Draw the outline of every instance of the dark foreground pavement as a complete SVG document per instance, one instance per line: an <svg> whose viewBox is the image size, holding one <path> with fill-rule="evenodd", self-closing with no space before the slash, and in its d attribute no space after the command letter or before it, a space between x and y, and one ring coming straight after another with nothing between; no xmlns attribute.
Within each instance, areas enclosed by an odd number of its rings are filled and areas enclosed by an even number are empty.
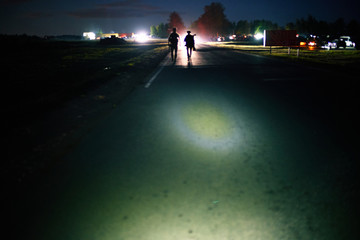
<svg viewBox="0 0 360 240"><path fill-rule="evenodd" d="M311 68L262 57L241 54L233 51L199 46L191 61L187 61L184 51L180 51L177 62L164 61L147 87L141 86L134 92L108 117L99 123L79 142L71 153L64 157L63 162L27 190L12 196L10 223L14 229L12 233L17 239L150 239L268 239L358 239L358 202L354 199L359 187L356 183L357 167L358 103L355 77L322 69Z"/></svg>

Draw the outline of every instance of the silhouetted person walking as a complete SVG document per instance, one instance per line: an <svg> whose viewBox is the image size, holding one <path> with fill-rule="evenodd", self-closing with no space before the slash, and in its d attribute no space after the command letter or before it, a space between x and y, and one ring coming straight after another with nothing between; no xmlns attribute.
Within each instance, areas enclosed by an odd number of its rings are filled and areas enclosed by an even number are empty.
<svg viewBox="0 0 360 240"><path fill-rule="evenodd" d="M174 59L174 50L175 52L175 61L177 57L178 45L178 41L180 37L178 33L176 32L176 28L173 28L173 32L169 35L168 41L171 51L171 57L173 61Z"/></svg>
<svg viewBox="0 0 360 240"><path fill-rule="evenodd" d="M195 51L195 43L194 36L197 34L193 35L190 35L191 31L187 31L188 35L187 34L184 40L186 44L185 45L187 49L187 53L188 59L190 59L192 54L193 48Z"/></svg>

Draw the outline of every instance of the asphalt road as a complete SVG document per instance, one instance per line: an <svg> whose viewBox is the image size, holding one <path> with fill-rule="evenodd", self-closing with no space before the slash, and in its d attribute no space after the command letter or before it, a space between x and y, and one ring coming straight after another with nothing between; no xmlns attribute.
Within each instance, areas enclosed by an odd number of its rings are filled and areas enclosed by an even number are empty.
<svg viewBox="0 0 360 240"><path fill-rule="evenodd" d="M356 183L357 167L356 141L357 133L355 78L323 69L283 62L279 60L199 45L191 60L187 61L185 52L181 48L177 62L172 62L168 57L147 81L146 85L140 86L109 116L88 133L64 159L63 163L37 185L14 202L12 224L16 225L15 236L24 236L28 239L97 239L107 240L114 239L140 240L185 239L267 239L359 239L358 224L358 206L355 196L359 189Z"/></svg>

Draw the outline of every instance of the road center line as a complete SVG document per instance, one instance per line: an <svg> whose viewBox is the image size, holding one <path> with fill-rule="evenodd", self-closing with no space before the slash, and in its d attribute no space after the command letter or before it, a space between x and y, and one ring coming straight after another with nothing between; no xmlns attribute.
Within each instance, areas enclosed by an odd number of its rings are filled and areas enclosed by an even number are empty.
<svg viewBox="0 0 360 240"><path fill-rule="evenodd" d="M149 88L154 81L166 65L168 64L169 60L169 53L165 58L160 64L160 67L159 68L146 84L145 87L145 88Z"/></svg>
<svg viewBox="0 0 360 240"><path fill-rule="evenodd" d="M285 78L265 78L262 80L266 82L275 81L302 81L306 80L306 79L302 77L297 77L289 78L283 77Z"/></svg>

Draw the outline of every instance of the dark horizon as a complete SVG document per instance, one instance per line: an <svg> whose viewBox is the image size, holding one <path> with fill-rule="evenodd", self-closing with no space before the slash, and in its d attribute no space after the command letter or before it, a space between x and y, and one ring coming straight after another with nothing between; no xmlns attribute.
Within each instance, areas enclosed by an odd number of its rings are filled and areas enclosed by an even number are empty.
<svg viewBox="0 0 360 240"><path fill-rule="evenodd" d="M175 11L179 13L187 28L203 14L205 6L217 1L200 0L195 2L186 1L178 2L179 1L139 0L131 1L127 0L119 1L93 0L85 2L59 1L49 3L43 0L19 0L15 1L1 0L1 23L7 23L0 26L0 34L22 34L42 36L47 35L79 35L86 31L121 32L148 32L151 25L156 25L167 22L171 12ZM277 0L271 3L261 0L256 3L242 3L232 0L219 1L225 8L225 14L230 22L236 22L240 20L269 20L283 27L290 22L294 23L296 19L305 18L309 15L313 16L319 21L333 22L342 17L347 23L352 20L360 21L360 17L357 12L355 0L348 1L346 5L339 6L335 4L329 5L329 1L320 1L314 2L307 0L301 2Z"/></svg>

